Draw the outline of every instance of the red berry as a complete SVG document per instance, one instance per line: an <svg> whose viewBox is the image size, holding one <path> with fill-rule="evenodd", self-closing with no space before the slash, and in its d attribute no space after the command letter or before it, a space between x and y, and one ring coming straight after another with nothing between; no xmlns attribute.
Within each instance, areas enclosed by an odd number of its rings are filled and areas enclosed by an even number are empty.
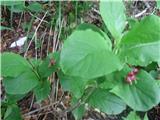
<svg viewBox="0 0 160 120"><path fill-rule="evenodd" d="M136 78L135 75L131 76L130 77L130 78L133 82Z"/></svg>
<svg viewBox="0 0 160 120"><path fill-rule="evenodd" d="M132 84L132 81L136 80L135 74L132 70L132 72L129 72L126 78L126 82L130 84Z"/></svg>
<svg viewBox="0 0 160 120"><path fill-rule="evenodd" d="M134 72L130 72L129 71L128 76L132 76L136 74Z"/></svg>
<svg viewBox="0 0 160 120"><path fill-rule="evenodd" d="M134 68L133 70L134 74L136 74L140 71L139 70L138 68Z"/></svg>
<svg viewBox="0 0 160 120"><path fill-rule="evenodd" d="M130 84L132 84L132 81L130 77L128 75L126 78L126 82Z"/></svg>

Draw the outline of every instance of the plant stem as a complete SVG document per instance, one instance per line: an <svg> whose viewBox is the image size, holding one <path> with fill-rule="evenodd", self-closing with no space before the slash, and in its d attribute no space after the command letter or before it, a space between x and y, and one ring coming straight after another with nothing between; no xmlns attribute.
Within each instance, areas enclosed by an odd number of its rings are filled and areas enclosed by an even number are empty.
<svg viewBox="0 0 160 120"><path fill-rule="evenodd" d="M29 59L27 59L32 68L32 70L35 74L39 80L40 82L41 80L41 78L38 72L37 73L37 69L35 67Z"/></svg>
<svg viewBox="0 0 160 120"><path fill-rule="evenodd" d="M62 112L62 115L64 115L66 113L70 112L81 106L82 104L86 104L85 103L88 99L95 89L97 87L92 87L92 88L86 97L82 100L80 99L75 105L70 107L70 108L67 109ZM82 97L83 97L83 96L82 95ZM63 114L63 113L64 113L64 114Z"/></svg>
<svg viewBox="0 0 160 120"><path fill-rule="evenodd" d="M113 50L114 53L117 54L119 50L119 46L121 41L121 38L117 39L114 41L114 46L115 46Z"/></svg>

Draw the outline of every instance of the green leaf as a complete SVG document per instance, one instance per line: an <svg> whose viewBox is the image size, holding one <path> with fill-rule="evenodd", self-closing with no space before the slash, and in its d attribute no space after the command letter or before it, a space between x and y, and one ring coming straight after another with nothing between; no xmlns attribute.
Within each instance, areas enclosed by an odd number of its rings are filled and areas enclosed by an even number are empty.
<svg viewBox="0 0 160 120"><path fill-rule="evenodd" d="M152 63L148 65L145 67L145 71L150 71L155 70L159 67L158 66L156 62L152 62Z"/></svg>
<svg viewBox="0 0 160 120"><path fill-rule="evenodd" d="M17 54L13 53L6 52L2 54L1 57L2 61L1 59L2 63L2 76L4 77L8 76L13 77L15 77L19 75L27 69L30 69L30 65L28 63L24 58Z"/></svg>
<svg viewBox="0 0 160 120"><path fill-rule="evenodd" d="M160 80L156 80L156 82L159 88L160 88Z"/></svg>
<svg viewBox="0 0 160 120"><path fill-rule="evenodd" d="M47 80L46 80L39 82L39 83L36 87L35 89L34 87L34 93L36 97L37 102L41 102L43 100L48 97L49 94L51 89L50 86L50 82Z"/></svg>
<svg viewBox="0 0 160 120"><path fill-rule="evenodd" d="M58 77L59 75L60 82L62 86L62 88L66 91L70 91L76 98L80 98L83 94L85 89L85 86L87 82L87 80L77 77L76 77L65 75L61 72L59 72Z"/></svg>
<svg viewBox="0 0 160 120"><path fill-rule="evenodd" d="M6 93L6 95L8 103L12 103L11 104L15 103L20 100L24 98L26 95L25 94L21 95L23 94L15 94L17 95L13 94L15 95Z"/></svg>
<svg viewBox="0 0 160 120"><path fill-rule="evenodd" d="M14 1L16 0L10 1L4 1L2 0L1 5L6 6L7 6L8 9L12 12L23 12L25 9L25 2L23 1Z"/></svg>
<svg viewBox="0 0 160 120"><path fill-rule="evenodd" d="M15 0L9 1L5 0L1 0L1 5L7 6L11 6L24 4L24 1L19 1Z"/></svg>
<svg viewBox="0 0 160 120"><path fill-rule="evenodd" d="M1 107L1 114L0 115L1 119L4 119L5 111L6 113L8 103L7 102L6 100L1 100L1 105L0 103Z"/></svg>
<svg viewBox="0 0 160 120"><path fill-rule="evenodd" d="M42 9L42 5L40 3L36 2L32 2L31 5L30 3L28 7L27 7L30 11L35 12L40 12L44 9Z"/></svg>
<svg viewBox="0 0 160 120"><path fill-rule="evenodd" d="M160 9L160 1L159 0L155 1L157 2L157 8Z"/></svg>
<svg viewBox="0 0 160 120"><path fill-rule="evenodd" d="M7 93L10 94L23 94L27 93L35 87L38 83L38 79L37 77L32 71L28 70L29 71L26 71L22 73L16 77L5 77L3 81L4 86Z"/></svg>
<svg viewBox="0 0 160 120"><path fill-rule="evenodd" d="M159 95L160 90L157 85L155 80L154 80L150 74L142 70L136 75L137 82L135 84L134 81L132 85L131 85L126 82L125 79L126 76L129 71L125 71L127 70L123 71L122 72L120 77L119 75L119 80L122 82L110 91L112 92L118 96L125 101L125 103L133 109L137 111L146 111L150 109L154 106L158 104L160 100L160 93Z"/></svg>
<svg viewBox="0 0 160 120"><path fill-rule="evenodd" d="M43 61L41 59L31 58L29 59L32 65L36 68L37 68L41 65Z"/></svg>
<svg viewBox="0 0 160 120"><path fill-rule="evenodd" d="M153 70L152 71L151 69L150 74L154 79L158 79L160 74L159 75L159 71Z"/></svg>
<svg viewBox="0 0 160 120"><path fill-rule="evenodd" d="M49 77L52 73L56 71L59 66L59 52L54 52L56 53L49 54L45 60L41 63L38 69L39 72L42 78L46 78Z"/></svg>
<svg viewBox="0 0 160 120"><path fill-rule="evenodd" d="M122 66L121 65L118 58L112 53L111 48L111 43L108 37L99 29L93 25L87 24L82 24L72 33L64 43L64 45L61 52L60 59L60 65L63 72L68 75L73 76L78 76L82 78L90 79L102 76L110 73L120 68Z"/></svg>
<svg viewBox="0 0 160 120"><path fill-rule="evenodd" d="M120 77L119 76L118 74L120 73L116 72L113 72L113 73L106 75L105 75L103 79L105 80L103 82L99 84L99 87L105 89L111 89L115 87L115 85L116 85L120 82L116 79Z"/></svg>
<svg viewBox="0 0 160 120"><path fill-rule="evenodd" d="M18 12L23 12L25 10L25 6L23 2L22 4L12 5L14 6L9 7L9 10L13 12L20 13Z"/></svg>
<svg viewBox="0 0 160 120"><path fill-rule="evenodd" d="M128 18L129 29L135 28L134 27L137 23L138 25L138 20L133 18Z"/></svg>
<svg viewBox="0 0 160 120"><path fill-rule="evenodd" d="M11 104L13 105L8 106L7 111L5 113L4 120L22 120L19 107L15 104Z"/></svg>
<svg viewBox="0 0 160 120"><path fill-rule="evenodd" d="M81 105L74 110L72 112L75 118L75 120L82 120L82 118L85 112L85 105L83 105L85 104ZM76 103L77 105L78 99L73 96L72 97L71 105L74 106Z"/></svg>
<svg viewBox="0 0 160 120"><path fill-rule="evenodd" d="M147 112L144 117L144 120L149 120L147 114Z"/></svg>
<svg viewBox="0 0 160 120"><path fill-rule="evenodd" d="M122 0L117 1L105 0L106 1L101 0L100 3L100 12L103 20L109 30L114 38L116 39L120 39L122 35L122 33L125 27L126 18L125 13L125 8Z"/></svg>
<svg viewBox="0 0 160 120"><path fill-rule="evenodd" d="M128 116L127 117L127 118L122 119L124 120L141 120L141 118L135 113L137 112L130 112Z"/></svg>
<svg viewBox="0 0 160 120"><path fill-rule="evenodd" d="M10 28L9 27L3 26L1 26L0 24L0 31L7 30L14 30Z"/></svg>
<svg viewBox="0 0 160 120"><path fill-rule="evenodd" d="M160 62L160 54L157 53L158 50L159 52L160 44L160 26L159 28L160 22L160 18L157 16L153 15L145 17L140 23L139 23L130 31L122 38L120 46L120 56L122 60L130 64L135 65L146 66L152 62Z"/></svg>
<svg viewBox="0 0 160 120"><path fill-rule="evenodd" d="M108 114L118 114L122 112L126 107L125 103L118 97L115 95L109 92L108 90L98 88L96 89L95 90L91 95L88 100L88 104L92 106L93 107L97 108L104 112Z"/></svg>

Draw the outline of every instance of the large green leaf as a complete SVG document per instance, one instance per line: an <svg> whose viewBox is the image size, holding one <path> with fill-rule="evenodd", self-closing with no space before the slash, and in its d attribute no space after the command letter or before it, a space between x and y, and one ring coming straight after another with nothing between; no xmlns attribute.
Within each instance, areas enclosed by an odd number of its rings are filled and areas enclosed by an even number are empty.
<svg viewBox="0 0 160 120"><path fill-rule="evenodd" d="M13 53L6 52L2 54L1 57L2 61L1 59L2 63L2 76L4 77L8 76L13 77L15 77L19 75L27 69L31 68L30 67L28 63L24 58L17 54Z"/></svg>
<svg viewBox="0 0 160 120"><path fill-rule="evenodd" d="M119 78L119 73L117 72L113 72L113 73L106 75L103 77L103 82L99 84L99 87L105 89L113 89L111 88L115 87L115 84L116 86L119 82L117 78Z"/></svg>
<svg viewBox="0 0 160 120"><path fill-rule="evenodd" d="M66 91L70 91L76 98L80 98L83 94L85 89L85 86L87 82L87 80L77 77L71 77L73 76L64 75L61 71L58 75L60 79L60 84L61 82L62 88Z"/></svg>
<svg viewBox="0 0 160 120"><path fill-rule="evenodd" d="M127 19L128 23L128 25L129 29L128 27L129 30L133 28L134 28L134 26L138 23L138 19L134 18L129 18Z"/></svg>
<svg viewBox="0 0 160 120"><path fill-rule="evenodd" d="M19 107L15 104L13 104L9 106L8 107L5 113L4 120L22 120L22 117L21 116Z"/></svg>
<svg viewBox="0 0 160 120"><path fill-rule="evenodd" d="M134 81L132 85L131 85L126 82L125 81L126 74L130 71L128 71L127 70L122 72L121 76L119 76L121 83L118 83L120 84L116 86L110 91L112 92L118 96L125 101L127 105L131 107L133 109L137 111L146 111L153 107L154 106L159 103L160 99L160 88L159 90L157 83L156 85L156 80L154 80L150 74L142 70L138 73L136 77L137 81L137 83L134 83Z"/></svg>
<svg viewBox="0 0 160 120"><path fill-rule="evenodd" d="M75 120L82 120L82 118L86 110L85 109L85 105L83 104L81 105L74 110L73 109L73 114L75 118ZM73 106L78 103L78 99L73 96L72 97L71 105Z"/></svg>
<svg viewBox="0 0 160 120"><path fill-rule="evenodd" d="M103 20L109 30L115 39L120 39L122 35L122 31L124 30L126 22L125 9L124 5L122 0L117 1L105 0L106 1L101 0L100 3L100 12Z"/></svg>
<svg viewBox="0 0 160 120"><path fill-rule="evenodd" d="M82 24L72 33L64 43L61 54L60 59L60 65L62 69L63 72L68 75L74 76L78 76L84 78L90 79L105 75L106 74L110 73L120 68L121 66L119 61L117 57L112 53L111 48L111 43L108 37L100 30L96 27L92 25L88 24Z"/></svg>
<svg viewBox="0 0 160 120"><path fill-rule="evenodd" d="M8 94L24 94L28 92L34 88L38 83L38 79L37 77L32 71L28 70L29 71L26 71L22 73L16 77L6 77L3 79L3 83L6 91Z"/></svg>
<svg viewBox="0 0 160 120"><path fill-rule="evenodd" d="M158 16L152 15L147 17L146 17L139 23L130 31L122 38L120 46L121 46L120 55L121 59L124 60L130 64L135 65L145 66L149 64L153 61L158 62L160 62L160 53L159 55L160 49L160 19Z"/></svg>
<svg viewBox="0 0 160 120"><path fill-rule="evenodd" d="M11 104L18 103L16 102L22 99L27 95L25 94L21 95L23 94L10 94L6 93L7 102L10 104L11 102Z"/></svg>
<svg viewBox="0 0 160 120"><path fill-rule="evenodd" d="M37 102L41 102L43 100L48 97L49 94L51 89L50 86L50 82L47 80L46 80L39 82L39 83L34 89L34 93L36 97Z"/></svg>
<svg viewBox="0 0 160 120"><path fill-rule="evenodd" d="M118 114L122 112L126 107L126 105L120 98L113 94L108 91L108 90L98 88L96 89L95 89L91 95L88 100L88 104L92 106L93 107L97 108L104 112L108 114Z"/></svg>

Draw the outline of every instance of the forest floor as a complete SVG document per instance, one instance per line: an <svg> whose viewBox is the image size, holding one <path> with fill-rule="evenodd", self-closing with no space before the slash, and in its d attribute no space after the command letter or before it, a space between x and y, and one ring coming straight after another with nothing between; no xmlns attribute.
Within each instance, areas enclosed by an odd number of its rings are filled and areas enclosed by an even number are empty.
<svg viewBox="0 0 160 120"><path fill-rule="evenodd" d="M25 56L29 58L35 57L40 58L45 58L49 53L60 50L64 40L70 35L77 25L83 21L89 23L91 23L99 27L103 26L102 25L102 19L99 13L98 5L97 1L84 2L82 1L78 2L72 1L66 1L60 2L56 1L46 2L38 1L42 6L43 10L38 10L38 12L26 11L21 12L12 11L5 6L1 6L1 25L10 27L1 31L1 40L0 42L1 46L0 51L3 52L9 51L20 54L20 55ZM52 89L53 93L47 99L40 103L36 103L35 98L32 93L28 93L28 95L18 102L21 112L23 116L24 120L74 120L72 113L67 114L64 118L59 118L54 111L62 107L66 108L70 106L70 97L69 93L63 91L59 83L57 85L53 82ZM137 19L138 20L146 16L155 12L160 16L160 11L155 8L156 4L155 1L134 1L132 2L125 2L126 10L126 15ZM89 109L86 113L83 118L85 120L121 120L122 115L124 117L128 115L129 109L125 110L122 114L113 116L102 113L93 109ZM158 107L153 108L147 112L148 118L151 120L160 120L160 106L156 106ZM24 45L20 46L11 47L11 44L21 38L25 38L26 37L28 38ZM52 105L52 101L56 102L61 100L63 92L65 95L61 101L64 106L56 106ZM2 89L1 100L5 99L5 91L2 85L1 91ZM32 39L35 34L37 40L36 42ZM31 1L26 1L25 4L28 5ZM57 96L57 99L53 98L53 96Z"/></svg>

